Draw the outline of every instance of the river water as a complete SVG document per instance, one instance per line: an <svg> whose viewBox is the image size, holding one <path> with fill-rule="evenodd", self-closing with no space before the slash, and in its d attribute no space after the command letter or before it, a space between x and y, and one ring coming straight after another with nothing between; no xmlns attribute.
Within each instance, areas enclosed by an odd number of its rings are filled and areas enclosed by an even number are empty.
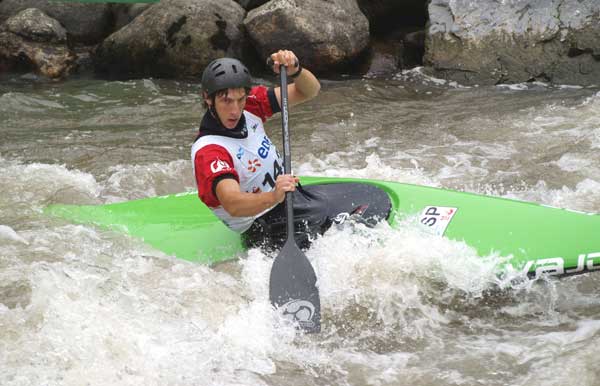
<svg viewBox="0 0 600 386"><path fill-rule="evenodd" d="M306 337L280 321L268 304L268 279L273 257L253 249L242 259L213 268L179 260L126 235L48 217L41 210L51 203L99 204L194 190L189 151L202 110L197 84L150 79L126 81L75 79L60 83L15 77L0 80L0 385L6 385L456 385L600 385L596 364L600 351L600 273L525 282L503 282L493 271L502 256L479 256L466 245L408 228L390 229L385 223L369 231L335 229L316 241L307 254L318 274L323 310L323 333ZM417 68L388 79L325 79L319 98L290 110L293 162L295 174L365 177L428 185L520 199L589 212L600 212L600 89L531 84L468 88L426 77ZM280 121L278 115L268 123L272 139L280 144Z"/></svg>

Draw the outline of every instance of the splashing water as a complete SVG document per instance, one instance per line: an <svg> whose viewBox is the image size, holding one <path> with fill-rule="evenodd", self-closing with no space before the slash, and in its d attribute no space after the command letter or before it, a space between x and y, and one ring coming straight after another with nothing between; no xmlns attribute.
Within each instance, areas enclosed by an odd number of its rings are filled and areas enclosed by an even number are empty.
<svg viewBox="0 0 600 386"><path fill-rule="evenodd" d="M600 278L595 273L561 279L520 280L519 276L498 277L496 273L508 256L480 256L464 243L429 234L409 221L395 229L383 223L371 229L349 221L316 239L306 254L317 271L323 309L323 333L309 336L299 334L271 309L268 299L268 280L273 257L255 248L238 260L209 268L166 255L127 235L46 217L41 210L51 203L100 204L192 190L194 185L188 158L201 110L197 84L155 80L116 82L81 80L46 84L16 79L0 81L0 385L327 385L597 385L595 359L598 355ZM290 111L295 170L296 174L374 178L498 195L588 212L600 212L600 93L594 89L529 84L480 88L444 83L415 70L386 81L369 79L324 82L319 98ZM276 118L266 125L277 140L279 123Z"/></svg>

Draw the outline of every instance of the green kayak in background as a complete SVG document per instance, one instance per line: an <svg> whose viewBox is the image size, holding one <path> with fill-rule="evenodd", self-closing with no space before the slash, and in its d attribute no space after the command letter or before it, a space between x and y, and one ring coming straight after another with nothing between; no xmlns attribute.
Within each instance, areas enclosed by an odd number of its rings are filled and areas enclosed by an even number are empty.
<svg viewBox="0 0 600 386"><path fill-rule="evenodd" d="M600 269L600 215L578 212L510 199L402 183L352 178L302 177L301 182L305 186L352 183L373 186L386 193L392 208L387 220L393 227L401 226L405 220L418 222L440 236L463 242L475 249L480 256L487 256L493 253L510 257L509 263L514 269L536 276L543 274L564 275L579 273ZM239 234L228 229L198 198L195 191L104 205L71 205L57 204L48 207L45 212L78 223L93 224L103 228L125 232L168 254L187 260L208 264L212 264L238 258L244 250Z"/></svg>

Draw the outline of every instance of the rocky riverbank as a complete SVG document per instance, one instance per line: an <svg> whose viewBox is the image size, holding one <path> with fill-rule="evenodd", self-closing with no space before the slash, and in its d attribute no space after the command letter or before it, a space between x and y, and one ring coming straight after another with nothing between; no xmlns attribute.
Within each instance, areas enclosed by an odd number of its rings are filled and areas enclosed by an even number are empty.
<svg viewBox="0 0 600 386"><path fill-rule="evenodd" d="M547 82L563 84L600 85L600 2L596 0L510 0L501 2L486 0L476 2L468 0L432 0L429 6L430 24L427 30L425 64L438 76L452 79L464 84L484 84L517 83L537 80Z"/></svg>
<svg viewBox="0 0 600 386"><path fill-rule="evenodd" d="M595 0L512 0L500 2L492 0L395 0L164 0L150 4L89 4L43 0L0 0L0 72L34 72L47 77L60 79L79 72L93 72L102 76L186 78L198 76L206 64L215 57L234 56L242 59L256 72L266 71L263 58L278 48L294 49L303 64L321 76L341 72L357 75L388 76L408 67L423 66L433 75L466 84L491 84L533 81L587 85L600 84L600 3Z"/></svg>

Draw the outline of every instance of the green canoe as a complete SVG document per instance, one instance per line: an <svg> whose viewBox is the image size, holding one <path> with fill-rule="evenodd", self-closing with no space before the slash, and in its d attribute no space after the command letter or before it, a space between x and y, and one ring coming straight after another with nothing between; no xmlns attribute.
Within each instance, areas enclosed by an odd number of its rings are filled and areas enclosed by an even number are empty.
<svg viewBox="0 0 600 386"><path fill-rule="evenodd" d="M579 273L600 269L600 215L577 212L509 199L408 184L364 179L317 177L302 177L301 182L305 185L345 183L351 182L375 186L387 193L392 205L392 211L388 221L393 226L399 226L404 218L414 218L438 234L453 240L463 241L474 248L481 257L496 253L502 256L511 256L510 263L514 269L525 271L532 277L542 274L563 275ZM94 224L101 227L125 232L168 254L187 260L211 264L236 258L244 251L239 235L231 231L200 202L195 192L177 194L104 205L53 205L45 209L47 213L78 223Z"/></svg>

